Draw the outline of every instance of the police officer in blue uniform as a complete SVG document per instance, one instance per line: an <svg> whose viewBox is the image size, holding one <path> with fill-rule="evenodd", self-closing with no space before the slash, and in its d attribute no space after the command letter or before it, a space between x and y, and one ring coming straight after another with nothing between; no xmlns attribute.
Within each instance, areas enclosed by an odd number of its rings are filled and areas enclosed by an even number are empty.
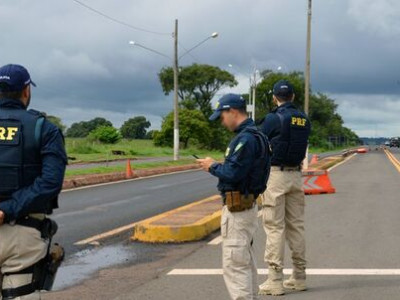
<svg viewBox="0 0 400 300"><path fill-rule="evenodd" d="M257 271L252 243L254 235L258 226L256 198L265 190L269 174L270 166L270 157L268 140L256 127L253 120L247 117L245 100L240 95L232 94L227 94L218 101L216 111L211 115L210 120L216 120L220 118L222 125L236 134L226 151L224 163L215 162L212 158L198 159L201 167L219 179L218 189L221 193L224 204L221 219L221 234L223 241L223 272L226 285L232 299L258 299Z"/></svg>
<svg viewBox="0 0 400 300"><path fill-rule="evenodd" d="M55 273L63 257L63 249L58 246L51 246L51 239L57 228L56 224L45 216L52 213L54 209L58 208L57 198L62 186L67 159L64 144L63 136L60 130L46 119L39 111L27 110L31 97L31 86L36 86L24 66L9 64L0 68L0 244L0 286L1 294L0 299L19 299L23 300L40 299L39 290L51 288Z"/></svg>
<svg viewBox="0 0 400 300"><path fill-rule="evenodd" d="M285 80L280 80L273 86L273 101L278 107L266 116L262 125L262 131L270 140L272 149L271 172L266 192L262 196L263 227L267 235L265 258L269 268L268 279L260 287L260 293L270 295L284 295L284 287L296 290L306 290L305 281L306 277L305 270L306 266L305 253L304 220L304 193L302 187L301 166L306 153L311 126L308 117L292 104L295 96L292 84ZM283 282L283 267L285 240L287 240L292 253L293 271L292 276L287 280Z"/></svg>

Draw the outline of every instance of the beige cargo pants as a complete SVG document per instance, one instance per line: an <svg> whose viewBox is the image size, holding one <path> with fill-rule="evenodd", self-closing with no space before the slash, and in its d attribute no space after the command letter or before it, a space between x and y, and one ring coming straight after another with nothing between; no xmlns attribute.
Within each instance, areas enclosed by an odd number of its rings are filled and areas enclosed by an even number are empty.
<svg viewBox="0 0 400 300"><path fill-rule="evenodd" d="M285 238L292 253L293 273L294 278L299 279L306 279L305 270L306 266L305 253L304 213L305 203L305 198L302 186L302 177L300 171L283 171L278 167L271 167L271 171L267 187L267 189L262 196L262 201L263 207L262 211L263 221L263 226L267 236L265 255L264 259L268 264L270 272L269 278L273 280L282 280L283 276L282 272L283 268L285 244Z"/></svg>
<svg viewBox="0 0 400 300"><path fill-rule="evenodd" d="M17 272L31 266L43 258L46 254L48 244L46 240L42 239L39 231L33 228L19 225L12 226L7 224L0 225L0 290L2 289L16 288L31 283L32 279L32 274L23 274L6 276L2 274ZM40 294L37 290L35 293L15 298L17 300L40 300ZM0 300L2 299L0 294Z"/></svg>
<svg viewBox="0 0 400 300"><path fill-rule="evenodd" d="M235 300L250 300L258 299L258 290L256 262L252 245L253 238L258 227L258 223L257 216L258 210L256 205L251 209L240 212L229 212L225 204L223 207L221 221L221 233L223 241L222 245L223 275L225 283L231 298Z"/></svg>

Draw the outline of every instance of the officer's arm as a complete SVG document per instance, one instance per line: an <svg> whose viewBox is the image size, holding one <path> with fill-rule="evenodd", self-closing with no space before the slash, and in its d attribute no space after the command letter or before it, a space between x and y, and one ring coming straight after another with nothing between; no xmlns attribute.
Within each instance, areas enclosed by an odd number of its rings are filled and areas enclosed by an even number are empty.
<svg viewBox="0 0 400 300"><path fill-rule="evenodd" d="M13 193L11 199L0 203L0 211L5 212L5 222L15 220L25 215L30 212L32 208L48 207L48 201L51 201L58 195L62 188L67 158L64 146L64 140L62 134L57 127L45 121L43 125L42 134L42 144L41 148L42 166L41 176L36 178L32 185L23 188Z"/></svg>
<svg viewBox="0 0 400 300"><path fill-rule="evenodd" d="M266 116L266 117L263 122L260 129L270 140L274 137L278 135L279 135L281 126L279 117L275 114L271 113Z"/></svg>
<svg viewBox="0 0 400 300"><path fill-rule="evenodd" d="M237 144L236 147L233 151L233 153L226 158L223 164L219 163L214 163L210 168L210 173L215 176L225 181L233 182L234 183L239 182L244 179L247 175L254 161L255 157L255 142L248 138L241 138Z"/></svg>

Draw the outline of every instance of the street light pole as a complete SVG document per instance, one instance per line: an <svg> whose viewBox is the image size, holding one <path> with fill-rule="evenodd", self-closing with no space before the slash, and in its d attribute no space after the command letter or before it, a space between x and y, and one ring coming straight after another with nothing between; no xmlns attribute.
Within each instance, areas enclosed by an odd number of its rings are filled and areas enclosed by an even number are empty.
<svg viewBox="0 0 400 300"><path fill-rule="evenodd" d="M306 56L306 60L305 81L305 104L304 109L306 114L308 115L309 113L309 96L310 76L310 59L311 39L311 25L312 5L312 0L308 0L308 9L307 30L307 37Z"/></svg>
<svg viewBox="0 0 400 300"><path fill-rule="evenodd" d="M305 97L304 110L307 115L309 114L309 101L310 79L310 60L311 38L311 27L312 5L312 0L308 0L308 9L307 28L307 32L306 53L306 60L305 81ZM303 167L304 169L308 169L308 148L307 146L306 156L303 162Z"/></svg>
<svg viewBox="0 0 400 300"><path fill-rule="evenodd" d="M179 131L178 98L178 21L176 18L175 22L174 39L174 57L173 61L174 81L174 142L173 149L174 147L173 157L174 161L178 160L179 158Z"/></svg>

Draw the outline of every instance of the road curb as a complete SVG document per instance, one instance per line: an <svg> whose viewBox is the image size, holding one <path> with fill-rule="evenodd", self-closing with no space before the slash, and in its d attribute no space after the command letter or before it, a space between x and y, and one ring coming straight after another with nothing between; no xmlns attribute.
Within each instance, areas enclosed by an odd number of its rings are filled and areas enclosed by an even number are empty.
<svg viewBox="0 0 400 300"><path fill-rule="evenodd" d="M221 212L221 196L216 195L178 208L145 220L140 222L135 225L131 239L144 242L159 243L169 243L174 242L176 243L200 240L207 236L214 231L220 228Z"/></svg>
<svg viewBox="0 0 400 300"><path fill-rule="evenodd" d="M133 177L127 178L125 172L118 172L102 174L85 175L81 176L75 176L71 178L65 179L63 185L63 190L66 190L80 187L93 185L117 181L127 180L135 178L140 178L163 174L178 172L182 171L199 169L199 166L196 164L187 164L189 165L178 166L164 167L149 169L133 170Z"/></svg>

